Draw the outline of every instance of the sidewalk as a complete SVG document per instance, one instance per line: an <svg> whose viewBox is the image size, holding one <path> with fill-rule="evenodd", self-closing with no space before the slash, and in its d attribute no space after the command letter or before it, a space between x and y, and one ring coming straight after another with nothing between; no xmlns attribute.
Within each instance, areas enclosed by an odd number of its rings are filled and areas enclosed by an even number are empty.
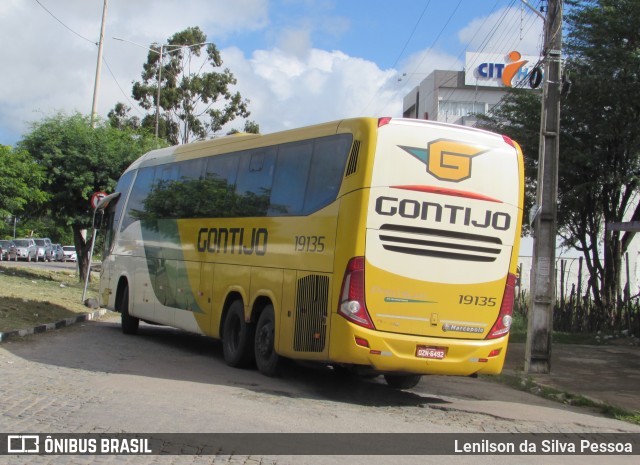
<svg viewBox="0 0 640 465"><path fill-rule="evenodd" d="M606 345L598 346L588 345L556 344L552 345L551 370L549 374L523 374L525 355L525 343L509 343L504 369L505 373L517 374L529 377L539 386L545 386L575 395L580 395L599 402L631 411L640 412L640 347L628 345Z"/></svg>

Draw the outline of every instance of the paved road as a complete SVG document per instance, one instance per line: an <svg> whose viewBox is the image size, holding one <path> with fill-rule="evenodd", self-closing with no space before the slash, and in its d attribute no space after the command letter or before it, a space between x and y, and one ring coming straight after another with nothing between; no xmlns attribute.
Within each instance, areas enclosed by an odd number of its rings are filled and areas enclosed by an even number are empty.
<svg viewBox="0 0 640 465"><path fill-rule="evenodd" d="M77 270L77 262L60 262L56 261L50 262L36 262L16 261L2 260L0 264L4 266L22 268L38 268L45 269L53 271L73 271Z"/></svg>
<svg viewBox="0 0 640 465"><path fill-rule="evenodd" d="M231 369L224 364L220 344L208 338L195 336L169 328L143 325L139 336L122 336L116 314L104 319L0 344L0 391L2 395L1 432L73 433L262 432L450 432L525 432L548 433L597 432L640 432L640 427L602 417L588 411L552 402L482 379L428 376L412 391L393 391L381 381L338 377L327 370L291 365L280 379L267 378L252 370ZM98 458L87 456L41 457L0 457L0 463L58 464L69 463L164 463L323 464L430 463L437 459L438 464L470 463L513 464L515 457L405 456L397 460L390 457L288 456L173 456L139 457L107 456ZM518 464L574 464L595 463L596 457L566 456L549 461L549 456L517 456ZM606 457L608 464L636 464L637 457Z"/></svg>

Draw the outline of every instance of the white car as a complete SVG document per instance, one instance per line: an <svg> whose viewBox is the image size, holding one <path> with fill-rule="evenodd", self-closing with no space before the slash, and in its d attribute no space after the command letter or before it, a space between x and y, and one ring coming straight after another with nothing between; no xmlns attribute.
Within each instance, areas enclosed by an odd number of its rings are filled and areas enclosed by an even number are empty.
<svg viewBox="0 0 640 465"><path fill-rule="evenodd" d="M64 253L63 261L77 261L77 256L75 246L63 246L63 255Z"/></svg>
<svg viewBox="0 0 640 465"><path fill-rule="evenodd" d="M36 242L37 250L37 257L36 261L40 260L45 261L52 261L53 252L52 243L49 238L37 238L33 240Z"/></svg>

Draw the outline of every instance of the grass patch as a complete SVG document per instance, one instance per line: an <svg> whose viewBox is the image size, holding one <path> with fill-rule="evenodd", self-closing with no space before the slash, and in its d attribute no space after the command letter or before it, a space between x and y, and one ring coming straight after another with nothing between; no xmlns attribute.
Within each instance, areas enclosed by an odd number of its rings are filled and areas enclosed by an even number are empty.
<svg viewBox="0 0 640 465"><path fill-rule="evenodd" d="M552 331L552 343L571 344L598 345L607 345L612 340L622 336L611 334L575 333L556 331ZM527 320L519 315L514 314L513 322L510 330L509 341L519 343L525 343L527 339Z"/></svg>
<svg viewBox="0 0 640 465"><path fill-rule="evenodd" d="M545 386L540 386L535 383L531 377L527 376L520 372L513 374L503 373L501 375L486 377L488 379L496 381L513 388L530 393L554 401L573 406L590 408L608 417L638 425L640 425L640 412L635 411L631 411L600 402L595 401L581 395L577 395Z"/></svg>
<svg viewBox="0 0 640 465"><path fill-rule="evenodd" d="M79 282L77 274L70 272L57 272L31 268L18 268L7 266L0 266L0 332L24 329L44 324L51 323L90 311L81 301L84 284ZM93 279L89 286L87 297L95 297L97 293L97 280Z"/></svg>

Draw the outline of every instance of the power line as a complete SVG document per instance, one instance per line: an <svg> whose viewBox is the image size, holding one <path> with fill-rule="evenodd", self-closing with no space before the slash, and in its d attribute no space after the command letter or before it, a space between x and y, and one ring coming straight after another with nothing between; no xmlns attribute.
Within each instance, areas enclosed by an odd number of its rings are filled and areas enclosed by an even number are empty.
<svg viewBox="0 0 640 465"><path fill-rule="evenodd" d="M430 52L434 47L439 40L444 31L452 19L455 15L463 0L459 0L459 1L451 14L439 32L437 36L434 40L432 44L428 49L428 51L422 58L418 64L414 69L414 72L410 74L414 74L417 70L422 64ZM406 83L399 89L402 90L406 84Z"/></svg>
<svg viewBox="0 0 640 465"><path fill-rule="evenodd" d="M98 43L87 38L77 32L68 26L62 21L57 17L38 0L35 0L36 3L61 25L72 33L84 40L93 44L97 46L99 44Z"/></svg>
<svg viewBox="0 0 640 465"><path fill-rule="evenodd" d="M423 10L415 24L412 31L409 36L404 45L402 49L398 55L392 67L395 68L400 59L404 53L407 47L414 35L425 13L431 2L431 0L429 0ZM367 112L370 105L375 100L377 96L380 91L381 87L379 87L373 95L365 107L363 114Z"/></svg>
<svg viewBox="0 0 640 465"><path fill-rule="evenodd" d="M508 7L506 7L498 20L484 39L478 53L484 52L493 38L495 34L500 28L502 24L513 10L515 0L512 0ZM506 29L494 43L499 44L498 50L506 47L507 43L514 34L515 28L512 24L510 29ZM494 114L505 102L506 94L494 105L488 109L487 115ZM535 25L536 16L530 13L527 19L527 33ZM531 70L525 78L516 84L515 88L521 88L526 86ZM444 96L443 100L448 101L457 89L451 89ZM539 66L543 59L539 59L538 62L530 69L532 70ZM475 36L467 44L467 48ZM433 91L426 97L433 95ZM458 58L462 55L461 53Z"/></svg>
<svg viewBox="0 0 640 465"><path fill-rule="evenodd" d="M422 64L430 52L434 47L439 40L444 31L447 27L450 22L457 12L463 0L459 0L456 6L434 40L431 45L428 49L427 53L423 55L422 59L420 61L414 68L410 75L417 74L417 70ZM397 98L398 94L406 87L408 81L405 81L401 87L395 91L393 98ZM374 100L380 90L380 87L367 106Z"/></svg>
<svg viewBox="0 0 640 465"><path fill-rule="evenodd" d="M413 29L409 37L405 43L401 51L392 66L392 68L395 68L400 59L404 53L407 47L414 35L423 17L431 2L431 0L429 0L424 8L415 24Z"/></svg>
<svg viewBox="0 0 640 465"><path fill-rule="evenodd" d="M102 61L105 65L110 75L123 96L135 111L144 117L144 113L133 103L129 97L125 92L119 82L109 64L105 56L104 58L103 56ZM54 19L61 25L75 35L84 40L94 45L98 46L99 44L89 39L77 32L67 25L41 3L40 0L35 0L36 3Z"/></svg>
<svg viewBox="0 0 640 465"><path fill-rule="evenodd" d="M140 115L145 116L145 114L138 108L137 107L126 94L120 85L105 57L103 55L103 61L108 70L110 74L120 91L127 100L133 109L139 113Z"/></svg>

